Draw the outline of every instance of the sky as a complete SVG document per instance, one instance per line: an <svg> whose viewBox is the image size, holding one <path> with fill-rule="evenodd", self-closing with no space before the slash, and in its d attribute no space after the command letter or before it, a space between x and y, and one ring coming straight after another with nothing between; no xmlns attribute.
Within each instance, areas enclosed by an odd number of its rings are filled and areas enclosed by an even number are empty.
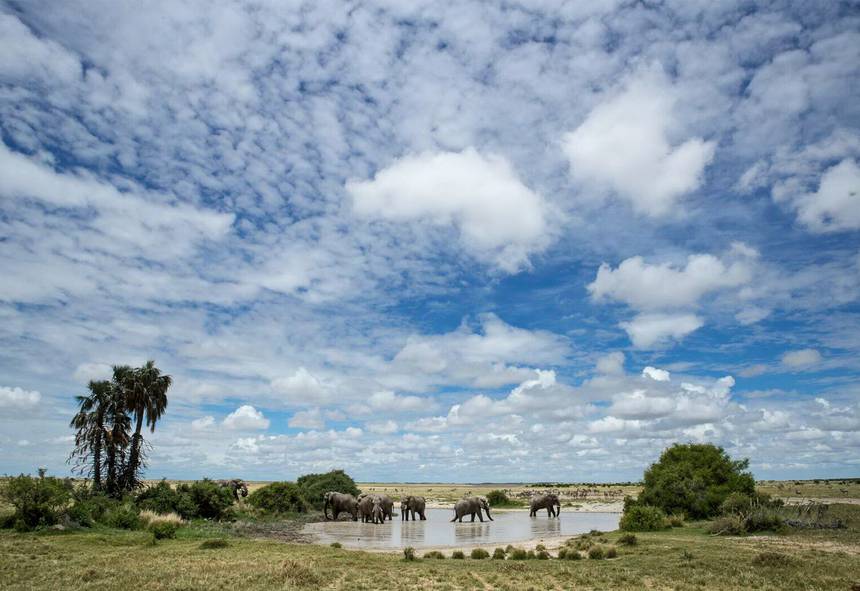
<svg viewBox="0 0 860 591"><path fill-rule="evenodd" d="M82 1L0 2L0 473L68 473L75 397L117 364L141 365L150 358L173 379L167 412L152 435L147 477L281 479L340 467L362 481L494 482L635 480L673 442L713 442L749 464L756 478L860 477L860 5L856 2L773 2L706 0L555 2L547 0L453 2Z"/></svg>

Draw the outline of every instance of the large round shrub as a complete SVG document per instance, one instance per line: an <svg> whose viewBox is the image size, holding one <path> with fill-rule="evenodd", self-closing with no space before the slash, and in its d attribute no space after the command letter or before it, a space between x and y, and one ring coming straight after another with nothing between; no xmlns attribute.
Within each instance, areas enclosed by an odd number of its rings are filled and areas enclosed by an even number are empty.
<svg viewBox="0 0 860 591"><path fill-rule="evenodd" d="M620 529L627 531L656 531L666 528L666 515L660 508L651 506L634 504L626 507L620 521Z"/></svg>
<svg viewBox="0 0 860 591"><path fill-rule="evenodd" d="M209 519L222 519L229 516L234 499L232 494L228 487L222 487L218 484L208 479L189 484L180 484L176 490L178 497L176 510L185 520L197 517Z"/></svg>
<svg viewBox="0 0 860 591"><path fill-rule="evenodd" d="M179 494L165 480L161 480L156 485L146 488L139 493L136 498L137 505L142 509L146 510L150 510L160 514L165 514L173 512L178 512Z"/></svg>
<svg viewBox="0 0 860 591"><path fill-rule="evenodd" d="M352 494L357 496L360 492L353 479L342 470L335 470L322 474L309 474L301 476L297 479L296 484L300 489L302 495L308 504L316 509L322 509L323 507L325 493L329 491L334 491Z"/></svg>
<svg viewBox="0 0 860 591"><path fill-rule="evenodd" d="M275 482L254 491L248 498L248 503L264 512L273 513L302 513L307 511L308 507L300 489L296 484L285 482Z"/></svg>
<svg viewBox="0 0 860 591"><path fill-rule="evenodd" d="M487 493L486 497L488 501L491 506L502 506L510 504L510 500L504 490L500 490L496 489L491 491Z"/></svg>
<svg viewBox="0 0 860 591"><path fill-rule="evenodd" d="M14 508L14 515L9 520L18 524L17 528L25 531L40 526L56 524L67 507L72 497L73 488L70 481L60 479L52 477L34 477L23 475L12 477L0 485L0 497Z"/></svg>
<svg viewBox="0 0 860 591"><path fill-rule="evenodd" d="M723 448L710 444L676 444L664 450L658 461L647 469L644 476L644 487L638 499L638 504L655 506L670 514L684 514L693 518L705 518L718 514L722 504L732 492L750 494L754 493L754 479L748 471L749 460L732 460Z"/></svg>

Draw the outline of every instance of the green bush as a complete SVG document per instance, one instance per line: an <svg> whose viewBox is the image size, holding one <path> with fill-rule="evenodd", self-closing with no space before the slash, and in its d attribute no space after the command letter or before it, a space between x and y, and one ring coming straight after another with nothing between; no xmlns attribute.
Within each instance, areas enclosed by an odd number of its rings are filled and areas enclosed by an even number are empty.
<svg viewBox="0 0 860 591"><path fill-rule="evenodd" d="M513 550L517 549L513 546L514 545L508 544L505 549L506 554L510 554Z"/></svg>
<svg viewBox="0 0 860 591"><path fill-rule="evenodd" d="M564 557L567 560L580 560L582 559L582 555L577 551L576 550L568 549Z"/></svg>
<svg viewBox="0 0 860 591"><path fill-rule="evenodd" d="M784 527L784 519L780 514L778 509L763 507L757 507L743 517L744 527L747 532L776 531L781 531Z"/></svg>
<svg viewBox="0 0 860 591"><path fill-rule="evenodd" d="M437 550L436 550L425 553L422 558L429 559L445 559L445 555L441 552Z"/></svg>
<svg viewBox="0 0 860 591"><path fill-rule="evenodd" d="M69 520L83 527L91 527L98 523L105 523L107 514L110 510L120 506L121 502L115 499L110 498L103 494L86 491L76 492L74 502L66 511Z"/></svg>
<svg viewBox="0 0 860 591"><path fill-rule="evenodd" d="M486 497L491 507L492 506L502 506L511 504L510 500L506 495L505 491L501 490L493 490L486 494Z"/></svg>
<svg viewBox="0 0 860 591"><path fill-rule="evenodd" d="M505 550L501 548L496 548L493 553L492 558L496 560L504 560L506 556Z"/></svg>
<svg viewBox="0 0 860 591"><path fill-rule="evenodd" d="M132 504L126 503L112 508L107 511L104 518L104 523L110 527L120 529L135 530L140 528L141 524L138 511Z"/></svg>
<svg viewBox="0 0 860 591"><path fill-rule="evenodd" d="M338 549L342 548L342 544L338 542L332 542L330 545L330 547L337 549Z"/></svg>
<svg viewBox="0 0 860 591"><path fill-rule="evenodd" d="M53 525L58 522L68 505L72 497L72 486L70 481L51 477L34 477L23 475L7 479L5 483L0 484L0 497L14 508L14 513L11 519L16 529L22 528L26 531L39 526Z"/></svg>
<svg viewBox="0 0 860 591"><path fill-rule="evenodd" d="M535 547L535 551L538 552L545 551L547 550L545 545L541 544L537 544Z"/></svg>
<svg viewBox="0 0 860 591"><path fill-rule="evenodd" d="M523 549L519 548L515 548L509 553L512 560L527 560L528 556L527 552Z"/></svg>
<svg viewBox="0 0 860 591"><path fill-rule="evenodd" d="M342 470L334 470L323 474L308 474L299 477L296 482L307 504L315 509L319 510L323 508L325 492L334 491L351 494L357 496L360 492L353 479Z"/></svg>
<svg viewBox="0 0 860 591"><path fill-rule="evenodd" d="M141 510L149 510L161 514L165 514L173 512L180 513L179 508L180 494L165 480L161 480L155 485L144 489L136 496L136 503Z"/></svg>
<svg viewBox="0 0 860 591"><path fill-rule="evenodd" d="M219 538L214 539L206 540L199 545L199 549L215 549L224 548L229 546L229 542L227 540Z"/></svg>
<svg viewBox="0 0 860 591"><path fill-rule="evenodd" d="M721 506L731 493L736 492L752 495L754 491L754 479L748 471L748 460L732 460L722 448L709 444L676 444L664 450L658 461L650 466L645 472L643 489L639 496L639 504L658 507L666 513L683 513L692 518L707 518L717 514Z"/></svg>
<svg viewBox="0 0 860 591"><path fill-rule="evenodd" d="M561 547L558 552L557 558L561 559L565 559L568 552L568 549L565 547Z"/></svg>
<svg viewBox="0 0 860 591"><path fill-rule="evenodd" d="M536 558L536 554L534 550L528 550L526 554L526 558L530 560Z"/></svg>
<svg viewBox="0 0 860 591"><path fill-rule="evenodd" d="M209 479L205 479L188 484L181 484L175 489L178 497L175 511L185 519L201 518L221 520L230 517L234 498L229 488L223 487Z"/></svg>
<svg viewBox="0 0 860 591"><path fill-rule="evenodd" d="M404 560L409 561L414 561L416 558L415 553L415 549L412 547L406 547L403 549L404 559Z"/></svg>
<svg viewBox="0 0 860 591"><path fill-rule="evenodd" d="M620 521L620 529L627 531L656 531L665 528L666 517L664 513L660 508L646 505L629 505L625 510Z"/></svg>
<svg viewBox="0 0 860 591"><path fill-rule="evenodd" d="M460 560L465 559L465 556L462 550L456 550L452 552L451 558Z"/></svg>
<svg viewBox="0 0 860 591"><path fill-rule="evenodd" d="M590 559L599 560L604 559L605 555L604 549L600 546L594 546L588 551L588 555Z"/></svg>
<svg viewBox="0 0 860 591"><path fill-rule="evenodd" d="M155 539L172 539L176 537L176 532L178 528L177 524L173 522L163 521L155 521L157 522L150 523L147 529L154 535Z"/></svg>
<svg viewBox="0 0 860 591"><path fill-rule="evenodd" d="M480 548L476 548L472 550L470 555L472 559L486 559L490 557L489 551Z"/></svg>
<svg viewBox="0 0 860 591"><path fill-rule="evenodd" d="M308 505L303 496L300 488L295 484L287 482L275 482L254 491L248 498L248 503L262 511L275 514L286 513L303 513L308 511Z"/></svg>
<svg viewBox="0 0 860 591"><path fill-rule="evenodd" d="M633 533L629 533L619 536L618 543L622 545L633 546L637 545L638 543L637 537Z"/></svg>
<svg viewBox="0 0 860 591"><path fill-rule="evenodd" d="M548 560L550 557L549 553L545 550L541 550L536 552L536 555L537 559L542 560Z"/></svg>

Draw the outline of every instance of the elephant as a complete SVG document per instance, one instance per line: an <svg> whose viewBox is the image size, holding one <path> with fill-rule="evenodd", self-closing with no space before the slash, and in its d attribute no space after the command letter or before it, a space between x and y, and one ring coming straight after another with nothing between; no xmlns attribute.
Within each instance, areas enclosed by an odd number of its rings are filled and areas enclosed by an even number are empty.
<svg viewBox="0 0 860 591"><path fill-rule="evenodd" d="M383 517L389 519L387 520L392 520L393 516L393 509L394 503L392 499L387 495L383 494L384 495L379 495L381 507L383 512Z"/></svg>
<svg viewBox="0 0 860 591"><path fill-rule="evenodd" d="M332 519L337 520L339 514L343 512L349 513L352 517L353 522L358 520L358 502L352 494L331 491L324 494L324 514L326 519L328 519L328 509L331 505L333 515Z"/></svg>
<svg viewBox="0 0 860 591"><path fill-rule="evenodd" d="M243 497L247 497L248 493L248 488L243 479L220 480L218 483L222 488L229 488L235 500L238 501L240 496Z"/></svg>
<svg viewBox="0 0 860 591"><path fill-rule="evenodd" d="M553 517L560 516L561 505L558 495L551 493L539 495L531 499L530 504L530 517L535 517L539 509L546 509L549 517Z"/></svg>
<svg viewBox="0 0 860 591"><path fill-rule="evenodd" d="M486 498L481 495L476 497L467 497L457 502L454 507L454 511L455 515L451 522L457 521L462 522L463 515L471 515L471 521L474 522L476 513L481 522L483 522L482 509L485 511L489 520L494 521L490 514L490 509L489 504Z"/></svg>
<svg viewBox="0 0 860 591"><path fill-rule="evenodd" d="M415 515L417 513L421 520L426 520L425 513L426 501L423 496L415 496L409 495L401 499L401 516L402 520L409 520L411 515L412 521L416 519Z"/></svg>
<svg viewBox="0 0 860 591"><path fill-rule="evenodd" d="M381 497L374 495L362 495L358 503L358 513L363 523L371 522L375 524L379 524L384 523L384 514Z"/></svg>

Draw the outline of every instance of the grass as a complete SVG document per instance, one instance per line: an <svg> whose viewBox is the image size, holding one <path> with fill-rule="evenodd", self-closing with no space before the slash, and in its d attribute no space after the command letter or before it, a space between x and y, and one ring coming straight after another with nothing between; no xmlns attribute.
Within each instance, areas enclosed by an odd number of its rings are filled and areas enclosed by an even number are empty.
<svg viewBox="0 0 860 591"><path fill-rule="evenodd" d="M244 590L275 588L320 589L479 589L489 587L502 590L541 588L613 589L670 588L682 590L707 589L723 590L744 588L764 590L847 589L860 578L860 562L857 558L860 507L843 505L838 508L850 519L847 530L798 531L782 536L723 537L707 535L700 523L661 532L635 534L638 544L621 548L613 560L427 560L403 561L403 555L338 550L324 546L284 543L234 537L228 542L202 539L190 535L149 545L149 533L112 530L32 534L0 533L0 577L6 589L183 589L240 587ZM603 534L614 546L623 535L619 531ZM193 530L200 525L191 523L182 530Z"/></svg>

